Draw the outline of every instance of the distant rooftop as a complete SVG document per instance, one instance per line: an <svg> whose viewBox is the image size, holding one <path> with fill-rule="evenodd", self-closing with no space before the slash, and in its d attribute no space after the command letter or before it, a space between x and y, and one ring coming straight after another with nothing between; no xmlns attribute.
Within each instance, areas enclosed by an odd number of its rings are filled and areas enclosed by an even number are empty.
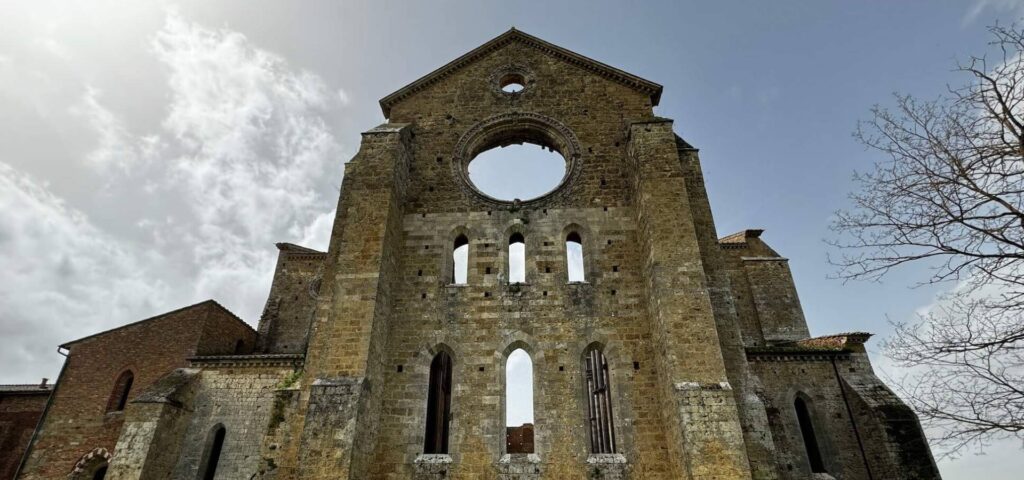
<svg viewBox="0 0 1024 480"><path fill-rule="evenodd" d="M0 394L37 394L48 393L53 390L53 384L48 383L48 379L43 379L42 383L32 384L0 384Z"/></svg>

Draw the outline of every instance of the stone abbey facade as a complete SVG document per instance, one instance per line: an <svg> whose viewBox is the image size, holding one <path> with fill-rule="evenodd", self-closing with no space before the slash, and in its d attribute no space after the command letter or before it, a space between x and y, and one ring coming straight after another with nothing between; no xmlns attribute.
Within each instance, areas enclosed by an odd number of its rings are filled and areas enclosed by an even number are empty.
<svg viewBox="0 0 1024 480"><path fill-rule="evenodd" d="M786 260L762 241L760 229L717 237L696 149L673 132L673 121L653 114L663 87L513 29L381 100L387 122L364 133L358 154L347 164L329 249L323 253L283 242L267 305L255 331L212 300L66 344L67 361L22 463L18 479L512 479L932 479L940 477L915 415L874 375L865 350L866 332L811 338ZM567 160L562 185L537 199L507 202L488 197L469 181L468 164L483 150L526 142L554 149ZM505 418L506 358L520 348L533 360L534 424L507 429ZM567 242L582 248L583 281L568 281ZM509 245L525 247L525 279L510 282ZM465 282L454 282L453 250L468 248Z"/></svg>

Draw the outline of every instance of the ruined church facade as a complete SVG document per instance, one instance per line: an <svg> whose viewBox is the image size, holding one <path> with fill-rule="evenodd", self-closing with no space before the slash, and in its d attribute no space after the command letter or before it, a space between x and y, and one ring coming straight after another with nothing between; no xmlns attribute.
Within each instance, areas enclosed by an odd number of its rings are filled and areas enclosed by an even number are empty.
<svg viewBox="0 0 1024 480"><path fill-rule="evenodd" d="M63 345L69 358L20 467L19 479L503 479L929 479L940 478L916 417L874 374L863 345L870 335L856 332L811 338L787 263L753 229L718 238L696 149L673 131L673 121L653 114L663 87L513 29L380 100L387 122L364 133L359 151L344 167L344 180L327 253L282 243L269 299L255 331L211 301ZM561 185L534 200L500 201L481 192L468 177L468 163L484 150L526 142L553 149L567 161ZM532 358L534 423L523 429L506 426L506 361L519 348ZM510 243L525 250L525 278L510 280ZM582 249L582 280L569 281L568 243ZM465 280L456 282L453 251L468 248ZM123 345L150 345L128 354Z"/></svg>

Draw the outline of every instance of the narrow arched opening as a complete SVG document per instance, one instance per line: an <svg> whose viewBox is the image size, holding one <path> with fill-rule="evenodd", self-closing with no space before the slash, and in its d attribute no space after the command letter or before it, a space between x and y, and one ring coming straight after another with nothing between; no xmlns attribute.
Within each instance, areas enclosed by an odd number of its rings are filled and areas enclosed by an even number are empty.
<svg viewBox="0 0 1024 480"><path fill-rule="evenodd" d="M797 418L806 453L812 473L827 473L823 460L810 413L806 402L802 397L797 396L794 403Z"/></svg>
<svg viewBox="0 0 1024 480"><path fill-rule="evenodd" d="M506 364L506 400L505 404L506 432L506 453L513 454L534 453L533 369L532 359L526 351L520 348L515 350L508 356Z"/></svg>
<svg viewBox="0 0 1024 480"><path fill-rule="evenodd" d="M125 370L116 380L107 404L107 412L114 412L123 411L126 406L134 380L134 374L129 370Z"/></svg>
<svg viewBox="0 0 1024 480"><path fill-rule="evenodd" d="M509 283L525 283L526 279L525 238L521 233L516 232L512 234L509 240L508 253L509 259Z"/></svg>
<svg viewBox="0 0 1024 480"><path fill-rule="evenodd" d="M585 282L583 248L581 236L576 232L570 232L566 238L566 255L568 278L568 282Z"/></svg>
<svg viewBox="0 0 1024 480"><path fill-rule="evenodd" d="M104 465L95 471L92 477L92 480L104 480L107 473L108 465Z"/></svg>
<svg viewBox="0 0 1024 480"><path fill-rule="evenodd" d="M429 377L424 450L425 454L447 454L449 446L449 433L451 413L452 373L452 357L447 353L443 351L436 354L432 362Z"/></svg>
<svg viewBox="0 0 1024 480"><path fill-rule="evenodd" d="M468 238L464 235L459 235L455 240L453 245L452 264L450 279L451 283L460 285L468 283L468 271L469 243Z"/></svg>
<svg viewBox="0 0 1024 480"><path fill-rule="evenodd" d="M206 445L197 478L203 480L212 480L215 478L226 435L226 429L222 424L218 424L211 429L208 435Z"/></svg>
<svg viewBox="0 0 1024 480"><path fill-rule="evenodd" d="M588 432L591 453L597 454L608 453L616 453L616 442L613 423L610 378L610 372L607 360L599 346L593 345L587 349L584 355L584 378L586 397Z"/></svg>

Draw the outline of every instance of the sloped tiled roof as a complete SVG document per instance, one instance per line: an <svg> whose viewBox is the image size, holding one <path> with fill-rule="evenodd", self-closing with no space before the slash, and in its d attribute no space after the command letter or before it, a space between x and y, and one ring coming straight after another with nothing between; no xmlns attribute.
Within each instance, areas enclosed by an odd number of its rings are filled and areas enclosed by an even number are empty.
<svg viewBox="0 0 1024 480"><path fill-rule="evenodd" d="M127 328L139 325L148 322L156 320L187 310L210 304L227 313L234 319L244 325L250 330L256 331L243 320L225 307L211 299L157 315L138 321L127 324L94 334L61 344L59 348L66 348L71 345Z"/></svg>
<svg viewBox="0 0 1024 480"><path fill-rule="evenodd" d="M49 393L53 388L53 384L48 384L44 385L38 384L0 384L0 394L38 394Z"/></svg>

